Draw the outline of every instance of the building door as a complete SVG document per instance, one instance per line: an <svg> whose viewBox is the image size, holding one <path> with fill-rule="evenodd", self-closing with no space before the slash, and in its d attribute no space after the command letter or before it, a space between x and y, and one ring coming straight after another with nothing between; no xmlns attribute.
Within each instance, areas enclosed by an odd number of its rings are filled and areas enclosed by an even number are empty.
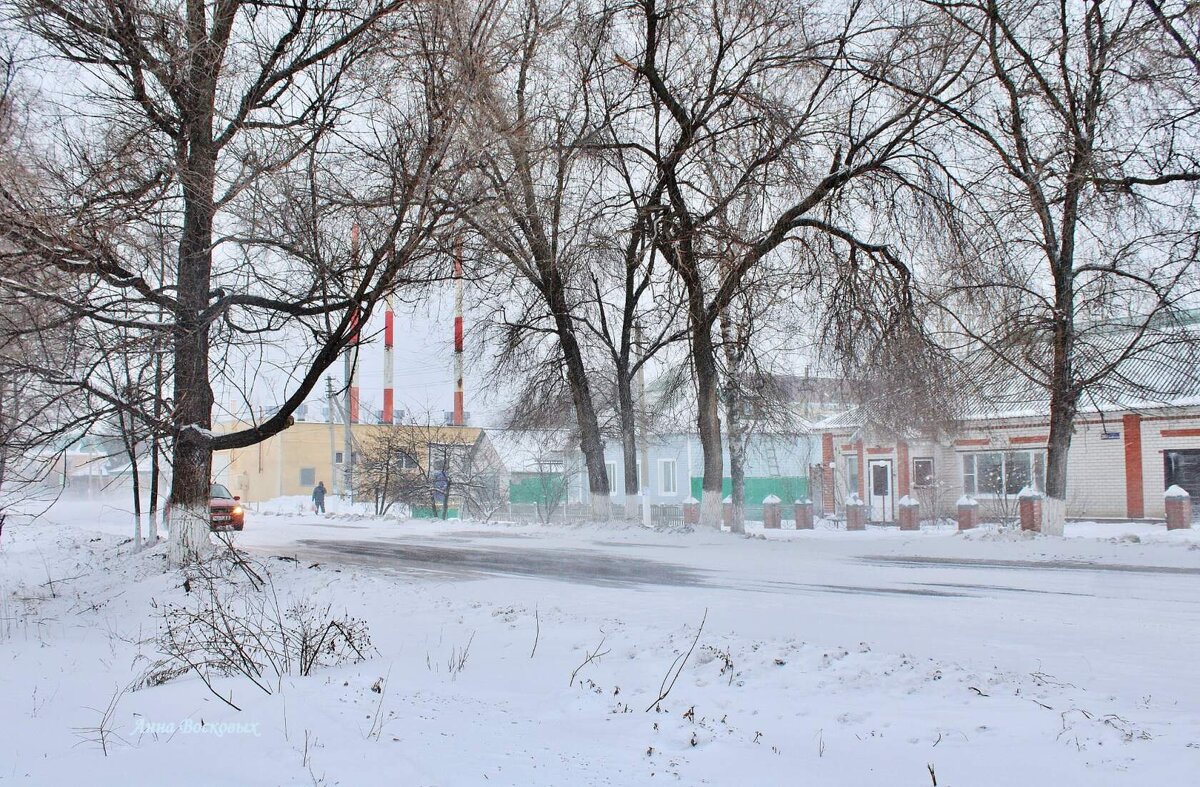
<svg viewBox="0 0 1200 787"><path fill-rule="evenodd" d="M876 522L893 520L892 467L892 461L872 459L868 461L867 478L867 486L869 513L869 519Z"/></svg>
<svg viewBox="0 0 1200 787"><path fill-rule="evenodd" d="M1194 501L1200 498L1200 449L1188 449L1186 450L1170 450L1164 451L1164 490L1173 485L1181 487L1191 495ZM1200 506L1194 505L1193 510L1194 515L1200 515Z"/></svg>

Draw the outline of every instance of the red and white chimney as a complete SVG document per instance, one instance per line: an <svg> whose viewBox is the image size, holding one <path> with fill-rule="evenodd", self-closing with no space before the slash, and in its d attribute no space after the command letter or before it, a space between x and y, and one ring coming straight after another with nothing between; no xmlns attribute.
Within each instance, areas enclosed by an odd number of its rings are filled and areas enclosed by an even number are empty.
<svg viewBox="0 0 1200 787"><path fill-rule="evenodd" d="M386 303L384 333L383 405L381 421L385 424L394 424L394 312L392 296L388 296Z"/></svg>
<svg viewBox="0 0 1200 787"><path fill-rule="evenodd" d="M455 243L454 271L455 291L454 346L454 364L455 386L452 423L460 426L464 424L464 383L463 379L464 363L463 359L464 343L463 306L464 302L463 285L463 250L461 237Z"/></svg>
<svg viewBox="0 0 1200 787"><path fill-rule="evenodd" d="M360 396L358 364L353 360L353 354L357 352L357 348L359 341L359 324L360 316L356 306L351 317L351 332L348 355L350 369L349 382L349 406L350 422L359 423ZM351 230L351 258L356 269L358 267L360 249L360 228L358 224L354 223Z"/></svg>

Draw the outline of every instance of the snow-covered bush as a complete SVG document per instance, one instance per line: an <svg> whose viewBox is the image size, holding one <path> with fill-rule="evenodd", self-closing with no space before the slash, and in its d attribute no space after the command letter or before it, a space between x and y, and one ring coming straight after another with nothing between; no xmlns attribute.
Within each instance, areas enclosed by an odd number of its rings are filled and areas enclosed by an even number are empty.
<svg viewBox="0 0 1200 787"><path fill-rule="evenodd" d="M334 615L331 605L306 596L281 599L265 567L251 566L235 553L199 564L185 577L184 588L191 598L187 603L162 605L157 644L161 657L147 672L142 685L155 686L192 672L229 705L238 707L212 687L212 678L222 676L243 676L268 695L278 688L283 678L290 675L309 676L315 668L364 661L373 649L367 622L348 615Z"/></svg>

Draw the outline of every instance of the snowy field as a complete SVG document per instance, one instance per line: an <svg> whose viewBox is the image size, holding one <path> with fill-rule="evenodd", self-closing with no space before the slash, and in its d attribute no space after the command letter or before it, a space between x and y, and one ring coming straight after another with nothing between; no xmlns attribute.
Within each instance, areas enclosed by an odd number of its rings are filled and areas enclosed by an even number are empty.
<svg viewBox="0 0 1200 787"><path fill-rule="evenodd" d="M130 555L124 518L110 508L62 504L37 522L6 525L0 549L0 784L314 785L934 785L1195 785L1200 759L1200 533L1146 525L1070 525L1063 540L992 532L773 532L762 538L705 532L658 533L627 525L571 527L379 522L347 514L319 518L286 501L249 518L237 541L270 585L256 592L235 569L240 591L366 621L372 642L365 661L315 668L309 676L215 678L211 692L193 672L146 686L161 656L157 642L171 604L196 606L202 593L166 568L164 546Z"/></svg>

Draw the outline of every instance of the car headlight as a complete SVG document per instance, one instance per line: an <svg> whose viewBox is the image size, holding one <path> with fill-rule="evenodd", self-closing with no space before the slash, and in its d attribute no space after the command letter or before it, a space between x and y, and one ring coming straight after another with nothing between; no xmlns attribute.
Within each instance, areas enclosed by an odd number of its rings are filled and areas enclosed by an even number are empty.
<svg viewBox="0 0 1200 787"><path fill-rule="evenodd" d="M236 516L240 516L244 514L244 509L240 506L236 506L231 511L232 515Z"/></svg>

